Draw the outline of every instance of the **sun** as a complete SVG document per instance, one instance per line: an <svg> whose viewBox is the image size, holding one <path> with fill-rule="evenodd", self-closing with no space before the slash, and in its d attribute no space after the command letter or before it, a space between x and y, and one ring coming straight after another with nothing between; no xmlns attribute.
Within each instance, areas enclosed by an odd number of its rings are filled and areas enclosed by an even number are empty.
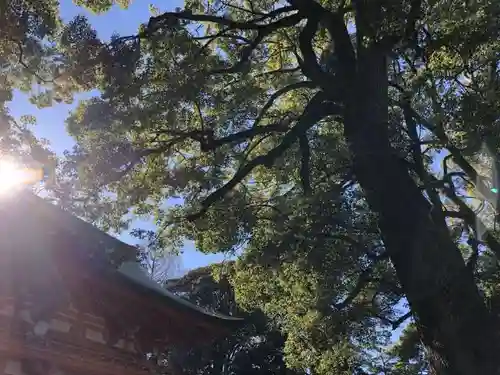
<svg viewBox="0 0 500 375"><path fill-rule="evenodd" d="M26 168L12 161L2 160L0 162L0 194L4 194L20 188L29 184L35 183L38 178L39 180L39 173L37 170Z"/></svg>

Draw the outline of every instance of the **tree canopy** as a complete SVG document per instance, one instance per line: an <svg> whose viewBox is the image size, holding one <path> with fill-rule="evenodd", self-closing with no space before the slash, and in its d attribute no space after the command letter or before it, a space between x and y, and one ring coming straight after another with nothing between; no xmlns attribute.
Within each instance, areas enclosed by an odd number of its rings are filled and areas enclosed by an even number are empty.
<svg viewBox="0 0 500 375"><path fill-rule="evenodd" d="M260 310L256 309L249 311L242 310L235 301L233 289L226 275L233 270L233 263L227 263L192 270L180 279L167 285L170 290L201 307L221 313L238 315L245 318L245 325L237 331L217 340L210 345L188 351L182 350L169 353L169 363L174 365L183 374L201 374L205 375L214 374L250 375L267 374L299 375L306 373L292 371L286 367L283 353L284 337L280 332Z"/></svg>
<svg viewBox="0 0 500 375"><path fill-rule="evenodd" d="M50 45L43 45L42 40L47 40L48 44L54 41L60 25L57 3L53 1L48 1L41 3L34 1L0 1L0 12L3 21L0 27L0 62L2 67L0 75L0 155L18 160L26 164L41 163L46 165L53 164L54 158L45 141L36 139L30 127L37 121L31 116L24 116L19 119L15 119L10 115L7 103L12 100L15 89L25 92L30 91L36 79L41 83L48 75L53 66L50 61L53 51Z"/></svg>
<svg viewBox="0 0 500 375"><path fill-rule="evenodd" d="M180 279L173 280L165 286L171 291L199 306L210 310L227 314L235 314L245 318L245 326L205 347L195 348L188 352L172 350L168 355L168 363L178 369L179 374L232 374L236 375L251 374L273 374L296 375L309 373L304 370L292 370L285 364L286 348L286 340L273 318L267 316L258 308L241 308L235 299L232 276L236 273L233 261L192 270ZM349 358L344 356L347 352L337 351L328 366L338 362L340 366L327 369L333 373L359 374L378 374L405 375L425 373L426 361L421 359L422 354L414 326L409 326L405 331L399 344L378 352L373 348L370 360L360 366L349 364ZM306 333L312 328L302 326Z"/></svg>
<svg viewBox="0 0 500 375"><path fill-rule="evenodd" d="M98 89L101 95L81 102L67 120L67 128L78 144L59 161L57 185L50 186L52 196L65 208L108 229L127 229L131 217L150 217L158 225L157 233L138 233L155 241L155 246L179 249L187 238L202 252L229 252L238 258L230 277L239 306L252 310L259 307L280 331L288 368L318 374L387 373L438 374L498 373L500 341L496 309L500 247L496 230L498 190L498 67L500 3L490 0L350 0L253 0L186 0L183 9L156 12L132 35L116 35L109 41L102 41L83 16L63 25L57 19L54 3L38 8L29 1L3 2L17 18L17 4L37 14L20 31L22 38L36 40L31 66L24 63L24 50L15 50L16 43L6 37L9 54L8 77L32 77L8 80L7 91L14 87L27 88L35 76L45 91L32 99L40 107L58 100L69 100L76 91ZM388 362L377 354L388 343L387 333L412 318ZM112 0L83 1L77 3L100 13L114 5ZM17 20L5 33L18 36Z"/></svg>

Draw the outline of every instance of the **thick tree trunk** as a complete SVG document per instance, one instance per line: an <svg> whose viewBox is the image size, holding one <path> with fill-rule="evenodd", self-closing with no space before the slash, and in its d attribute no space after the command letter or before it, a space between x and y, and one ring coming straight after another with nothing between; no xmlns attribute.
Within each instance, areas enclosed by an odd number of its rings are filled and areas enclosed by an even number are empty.
<svg viewBox="0 0 500 375"><path fill-rule="evenodd" d="M488 311L478 291L471 272L466 266L459 250L453 242L442 222L436 222L431 212L431 207L409 174L406 167L393 153L389 143L387 130L388 114L387 74L385 57L374 51L358 55L357 71L350 81L346 102L345 133L353 156L354 170L358 180L365 191L368 202L379 215L379 223L388 252L415 316L424 343L429 350L431 365L437 374L454 375L499 374L500 370L499 336L494 329L494 319Z"/></svg>

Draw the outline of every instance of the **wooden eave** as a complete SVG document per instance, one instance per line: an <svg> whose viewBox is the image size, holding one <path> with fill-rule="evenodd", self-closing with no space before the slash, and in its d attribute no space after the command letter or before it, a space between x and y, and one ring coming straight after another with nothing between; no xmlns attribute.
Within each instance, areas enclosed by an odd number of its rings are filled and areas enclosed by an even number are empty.
<svg viewBox="0 0 500 375"><path fill-rule="evenodd" d="M4 215L13 210L25 215L31 217L41 225L55 227L71 235L80 245L68 251L85 251L85 254L75 254L76 257L86 257L94 270L104 282L108 281L116 285L125 292L131 292L145 297L159 308L169 308L186 315L186 318L200 321L210 326L228 329L236 328L242 325L243 319L211 312L193 304L167 290L160 290L139 282L118 271L118 265L114 265L109 262L107 253L111 252L117 255L116 259L131 260L136 258L137 249L103 232L91 224L86 222L59 208L47 201L27 191L23 191L4 198L0 198L0 209L5 208Z"/></svg>

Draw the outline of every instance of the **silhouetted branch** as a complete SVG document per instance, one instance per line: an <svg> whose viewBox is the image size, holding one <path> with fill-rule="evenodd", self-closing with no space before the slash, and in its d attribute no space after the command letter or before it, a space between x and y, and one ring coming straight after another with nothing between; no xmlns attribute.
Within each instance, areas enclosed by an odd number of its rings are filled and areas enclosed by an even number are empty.
<svg viewBox="0 0 500 375"><path fill-rule="evenodd" d="M182 131L171 129L158 130L157 134L165 134L178 137L175 140L180 141L184 139L191 139L200 143L201 150L205 152L214 150L222 145L243 142L253 138L253 137L264 134L275 132L281 133L289 130L288 125L284 122L281 122L273 124L269 124L265 126L256 126L246 130L231 134L227 136L215 139L212 131L207 130ZM157 152L165 152L164 147L160 147Z"/></svg>
<svg viewBox="0 0 500 375"><path fill-rule="evenodd" d="M402 33L390 35L386 36L380 43L381 47L387 50L392 49L397 43L402 42L407 45L411 42L416 43L416 32L417 34L416 26L418 20L422 14L422 0L412 0L410 5L410 9L407 15L404 29Z"/></svg>
<svg viewBox="0 0 500 375"><path fill-rule="evenodd" d="M24 60L24 52L23 43L20 41L11 39L11 42L15 43L17 46L19 52L18 59L18 63L25 68L27 72L35 77L38 81L38 83L52 83L55 79L59 78L57 76L53 78L48 80L39 75L35 70L31 69L28 65Z"/></svg>
<svg viewBox="0 0 500 375"><path fill-rule="evenodd" d="M326 89L331 86L332 77L323 71L318 63L316 54L313 48L312 41L318 29L319 23L318 19L308 19L306 26L302 30L299 35L299 44L300 52L302 53L303 61L299 61L299 64L304 75L323 88Z"/></svg>
<svg viewBox="0 0 500 375"><path fill-rule="evenodd" d="M275 22L266 24L259 23L280 14L276 12L268 17L261 17L248 21L237 21L227 18L213 15L203 14L195 14L190 11L185 10L180 12L166 12L156 17L150 17L147 28L149 33L153 32L162 27L167 26L171 26L180 20L196 21L201 22L210 22L226 26L231 29L250 30L258 30L265 29L270 27L275 30L281 27L292 26L297 22L293 23L291 21L291 17L297 16L297 14L283 18ZM296 20L298 18L292 18Z"/></svg>
<svg viewBox="0 0 500 375"><path fill-rule="evenodd" d="M483 233L484 241L494 254L500 261L500 244L493 234L487 229L484 223L480 220L469 206L456 195L453 186L448 187L444 185L443 189L448 198L458 207L459 211L447 211L445 216L461 219L465 221L465 223L477 233Z"/></svg>
<svg viewBox="0 0 500 375"><path fill-rule="evenodd" d="M391 325L393 331L394 330L395 330L408 319L413 315L411 311L410 311L399 318L395 320L391 320L385 317L377 315L377 317L385 323Z"/></svg>
<svg viewBox="0 0 500 375"><path fill-rule="evenodd" d="M293 83L282 88L278 90L271 95L266 103L262 108L253 125L254 127L258 125L264 116L278 98L283 95L293 90L301 88L313 88L317 86L311 81L301 81L299 82Z"/></svg>
<svg viewBox="0 0 500 375"><path fill-rule="evenodd" d="M466 263L467 267L472 271L474 271L476 267L478 258L479 258L479 242L471 233L468 240L468 244L472 247L472 253Z"/></svg>
<svg viewBox="0 0 500 375"><path fill-rule="evenodd" d="M197 214L189 215L187 219L191 221L195 220L201 216L215 203L221 200L230 191L248 176L256 167L261 166L271 167L277 158L283 155L286 150L290 148L293 143L296 142L300 135L305 133L309 129L326 116L340 113L340 108L332 103L324 102L324 94L319 91L308 104L294 127L289 132L285 134L280 144L266 154L258 156L240 168L235 174L232 179L219 189L209 195L201 204L201 209Z"/></svg>
<svg viewBox="0 0 500 375"><path fill-rule="evenodd" d="M235 73L244 71L245 66L250 63L250 58L252 53L259 45L263 41L265 37L277 30L281 28L293 26L302 20L303 17L299 14L296 14L283 18L275 22L257 29L258 31L257 35L253 41L248 45L244 47L240 58L238 62L229 68L212 70L207 74L220 74Z"/></svg>
<svg viewBox="0 0 500 375"><path fill-rule="evenodd" d="M267 134L274 132L282 133L287 131L289 129L285 122L280 122L282 123L271 124L264 126L256 126L246 130L228 135L228 136L217 139L213 139L213 134L206 135L202 138L198 138L197 140L200 141L201 146L201 150L205 152L213 150L223 145L241 142L251 139L258 135Z"/></svg>
<svg viewBox="0 0 500 375"><path fill-rule="evenodd" d="M490 190L483 181L480 175L475 169L463 156L460 150L451 143L445 133L439 130L425 119L413 109L410 109L414 118L416 119L418 123L422 125L434 134L448 151L456 164L461 169L467 174L469 180L475 184L478 193L487 201L495 207L497 197Z"/></svg>

